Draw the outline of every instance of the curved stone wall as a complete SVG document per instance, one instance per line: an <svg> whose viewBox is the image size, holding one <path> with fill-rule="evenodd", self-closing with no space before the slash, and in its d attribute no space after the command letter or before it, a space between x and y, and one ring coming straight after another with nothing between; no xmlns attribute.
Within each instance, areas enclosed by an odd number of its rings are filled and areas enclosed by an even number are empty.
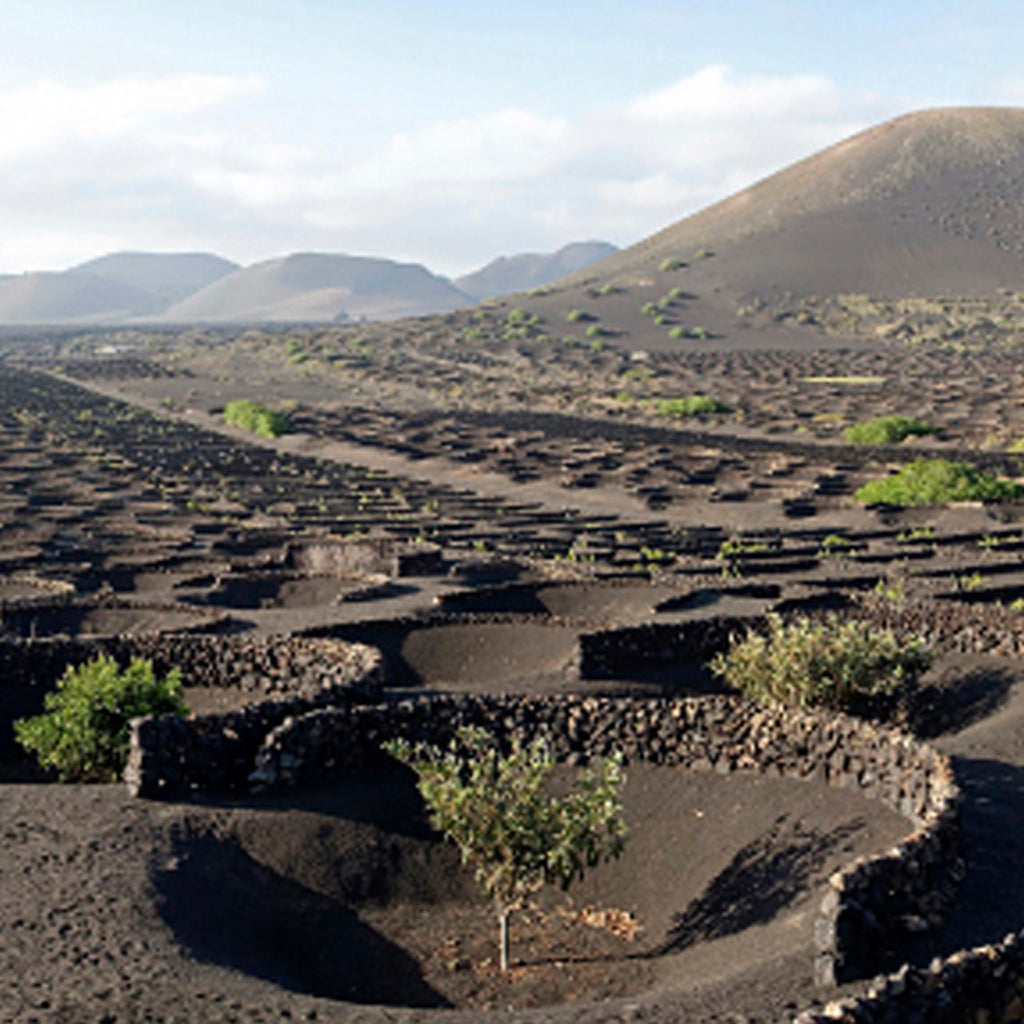
<svg viewBox="0 0 1024 1024"><path fill-rule="evenodd" d="M893 1022L925 1022L929 1024L1016 1024L1024 1019L1024 934L1023 930L1008 935L999 943L959 951L945 958L936 958L926 967L903 966L899 971L874 982L865 996L838 1000L830 1004L822 1011L810 1010L797 1015L792 1024L889 1024Z"/></svg>
<svg viewBox="0 0 1024 1024"><path fill-rule="evenodd" d="M724 773L751 770L856 789L904 814L913 824L913 833L884 856L859 859L832 877L815 925L815 976L822 985L871 975L910 933L937 923L954 895L963 868L957 853L959 794L948 758L902 733L841 715L821 715L758 705L730 697L643 701L629 698L446 696L391 704L330 708L287 719L268 734L257 756L251 782L259 789L321 779L329 774L357 772L381 757L379 743L394 736L444 745L461 725L481 725L506 744L514 734L527 741L538 735L548 738L557 757L574 763L621 750L628 759Z"/></svg>
<svg viewBox="0 0 1024 1024"><path fill-rule="evenodd" d="M287 716L350 699L377 699L383 679L380 654L374 648L328 639L179 634L160 636L115 637L75 640L65 638L0 641L0 752L14 749L12 719L41 711L43 696L52 689L67 667L80 665L105 652L125 666L133 657L149 658L159 676L178 667L186 687L234 689L260 701L242 709L222 715L194 716L173 726L181 736L173 753L178 791L207 786L215 776L223 788L233 779L243 788L258 748L267 732ZM159 776L167 775L168 749Z"/></svg>

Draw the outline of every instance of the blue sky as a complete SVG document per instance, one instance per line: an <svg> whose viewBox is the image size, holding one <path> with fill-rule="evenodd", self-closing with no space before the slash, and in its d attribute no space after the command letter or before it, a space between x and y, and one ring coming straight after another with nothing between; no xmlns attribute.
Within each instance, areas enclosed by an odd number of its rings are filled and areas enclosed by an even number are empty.
<svg viewBox="0 0 1024 1024"><path fill-rule="evenodd" d="M7 0L0 47L0 271L61 268L102 253L127 248L159 251L210 250L245 263L295 250L351 252L414 260L446 274L469 270L504 252L548 250L575 239L604 238L624 246L856 130L906 111L934 105L1024 105L1024 4L1007 0L880 2L601 0L216 0Z"/></svg>

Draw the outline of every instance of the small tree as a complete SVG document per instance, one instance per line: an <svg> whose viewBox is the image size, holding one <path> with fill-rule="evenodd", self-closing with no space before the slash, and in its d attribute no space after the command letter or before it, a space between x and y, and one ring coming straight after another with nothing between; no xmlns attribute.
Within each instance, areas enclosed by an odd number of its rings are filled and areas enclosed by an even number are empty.
<svg viewBox="0 0 1024 1024"><path fill-rule="evenodd" d="M15 735L20 744L37 755L41 767L57 769L61 780L111 782L121 778L128 752L131 719L143 715L183 714L187 711L181 695L181 679L178 670L171 670L164 679L156 679L151 661L135 658L122 673L113 657L101 655L77 668L69 666L57 684L57 689L44 697L45 714L14 722Z"/></svg>
<svg viewBox="0 0 1024 1024"><path fill-rule="evenodd" d="M384 745L387 752L412 767L418 776L418 788L429 809L431 824L459 847L463 864L471 867L479 884L494 902L499 920L501 970L509 967L509 915L525 898L545 885L557 883L564 889L603 859L618 857L624 848L626 829L618 796L624 777L619 754L582 773L563 797L549 793L549 779L555 764L548 745L541 737L526 745L514 740L509 754L503 757L490 736L480 728L462 728L445 750L396 740Z"/></svg>

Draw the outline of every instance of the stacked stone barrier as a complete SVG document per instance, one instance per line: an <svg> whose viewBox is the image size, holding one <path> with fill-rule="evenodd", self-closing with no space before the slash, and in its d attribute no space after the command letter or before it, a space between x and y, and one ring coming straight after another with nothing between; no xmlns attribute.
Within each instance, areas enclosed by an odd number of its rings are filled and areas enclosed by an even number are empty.
<svg viewBox="0 0 1024 1024"><path fill-rule="evenodd" d="M15 574L9 577L10 582L24 587L33 592L10 598L0 598L0 618L7 610L18 611L42 607L56 607L69 604L76 598L76 589L74 585L65 581L51 580L27 574Z"/></svg>
<svg viewBox="0 0 1024 1024"><path fill-rule="evenodd" d="M1001 942L958 951L945 958L936 958L926 966L903 965L897 972L873 981L865 995L837 1000L818 1010L803 1011L793 1020L793 1024L895 1024L899 1022L921 1022L925 1024L1016 1024L1024 1019L1024 934L1024 930L1007 935Z"/></svg>
<svg viewBox="0 0 1024 1024"><path fill-rule="evenodd" d="M582 633L579 638L579 672L583 679L614 679L639 666L665 663L681 659L708 660L715 654L728 648L731 636L744 634L760 618L719 616L676 623L651 623Z"/></svg>
<svg viewBox="0 0 1024 1024"><path fill-rule="evenodd" d="M759 705L731 697L642 700L598 697L495 697L479 696L439 696L390 704L336 707L287 718L267 735L257 755L250 780L256 790L320 781L327 777L357 773L381 763L380 743L393 737L445 745L462 725L485 727L502 746L515 736L527 743L537 735L547 738L556 757L574 764L620 750L628 760L724 773L747 770L853 789L882 802L911 820L913 832L882 856L858 859L831 877L815 923L815 978L823 986L872 975L904 942L910 933L938 924L954 896L963 868L957 851L959 794L948 758L897 730L836 714L823 715Z"/></svg>
<svg viewBox="0 0 1024 1024"><path fill-rule="evenodd" d="M160 772L131 768L132 777L147 780L131 787L141 795L154 795L153 789L179 793L199 788L245 789L256 753L267 732L288 716L351 699L378 700L383 679L381 656L375 648L328 639L177 634L74 639L8 640L0 643L0 685L39 694L33 701L41 708L44 693L51 691L64 671L106 653L123 666L136 657L150 659L158 676L179 668L185 687L234 689L254 703L226 714L150 720L139 724L148 738L148 749L159 748ZM0 724L0 748L11 748L14 742L9 714Z"/></svg>
<svg viewBox="0 0 1024 1024"><path fill-rule="evenodd" d="M899 632L916 634L933 650L1018 656L1024 655L1024 615L1008 607L994 603L980 603L950 600L915 600L893 601L871 595L863 598L845 613L853 617L868 619L880 627Z"/></svg>
<svg viewBox="0 0 1024 1024"><path fill-rule="evenodd" d="M379 699L384 676L380 651L362 644L288 637L257 640L236 638L227 658L211 647L191 645L192 637L175 637L152 645L154 666L166 662L178 665L191 685L228 685L265 699L226 713L141 719L133 723L125 780L132 795L150 798L176 796L198 791L229 792L245 790L258 751L268 733L284 720L316 709L358 700ZM199 670L189 675L192 665Z"/></svg>

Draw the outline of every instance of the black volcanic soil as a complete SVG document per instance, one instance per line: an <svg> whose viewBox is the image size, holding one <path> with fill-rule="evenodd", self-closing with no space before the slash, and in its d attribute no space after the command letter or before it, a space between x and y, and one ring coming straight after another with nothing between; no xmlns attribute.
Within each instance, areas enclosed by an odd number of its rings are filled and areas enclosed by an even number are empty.
<svg viewBox="0 0 1024 1024"><path fill-rule="evenodd" d="M1021 706L1013 601L1024 596L1024 508L1015 503L912 510L864 509L852 499L856 486L928 450L1013 474L1018 464L1003 449L1023 433L1019 348L861 342L803 326L810 346L749 352L733 337L686 341L687 351L643 361L616 350L514 337L471 347L462 332L488 324L458 315L394 328L365 325L369 346L349 346L359 328L295 331L317 369L282 358L284 335L255 331L234 339L158 336L148 359L72 359L52 341L63 376L45 376L7 363L0 370L1 478L7 486L0 507L0 621L8 637L164 628L283 634L320 626L378 641L405 665L395 682L415 689L557 691L579 688L571 659L580 630L858 600L873 590L895 606L941 608L940 621L979 615L941 652L928 728L956 759L969 797L966 895L943 930L906 954L918 959L1000 937L1024 920L1015 892L1022 858L1003 827L1024 815L1016 725ZM133 804L118 788L45 785L21 767L1 787L0 1018L18 1022L480 1019L480 1007L564 1005L514 1011L512 1018L561 1021L775 1021L836 993L811 989L808 914L828 871L857 852L885 848L907 828L875 804L849 802L850 795L744 777L680 776L634 767L627 801L636 843L629 854L571 894L576 911L592 920L643 926L631 943L542 905L515 922L517 968L508 979L493 973L492 924L399 789L323 791L237 804ZM443 567L432 575L390 579L302 576L286 558L289 543L372 532L439 545ZM216 411L226 400L256 393L275 403L294 402L297 434L266 444L220 428ZM841 427L879 411L921 416L942 429L937 437L876 452L843 444ZM699 691L710 684L700 665L668 660L606 684L638 693ZM698 422L668 420L645 400L700 391L720 394L733 411ZM381 622L442 611L455 618L389 632ZM226 709L238 699L229 690L190 694L202 710Z"/></svg>
<svg viewBox="0 0 1024 1024"><path fill-rule="evenodd" d="M624 796L632 839L622 860L597 869L567 898L548 897L513 919L514 968L506 978L494 969L494 916L458 866L457 856L428 833L414 788L405 777L339 783L335 788L248 805L169 806L129 801L119 787L9 786L0 791L5 832L0 1004L10 1020L101 1020L157 1020L208 1021L231 1009L237 1020L358 1020L365 1003L396 1007L495 1007L585 1003L677 989L700 977L704 989L686 1014L718 1005L741 1008L754 1019L811 997L809 927L817 890L831 871L855 854L881 850L907 832L907 822L862 799L804 784L741 775L731 779L633 766ZM765 991L745 985L742 975L755 967L783 970L789 982L766 1001Z"/></svg>

